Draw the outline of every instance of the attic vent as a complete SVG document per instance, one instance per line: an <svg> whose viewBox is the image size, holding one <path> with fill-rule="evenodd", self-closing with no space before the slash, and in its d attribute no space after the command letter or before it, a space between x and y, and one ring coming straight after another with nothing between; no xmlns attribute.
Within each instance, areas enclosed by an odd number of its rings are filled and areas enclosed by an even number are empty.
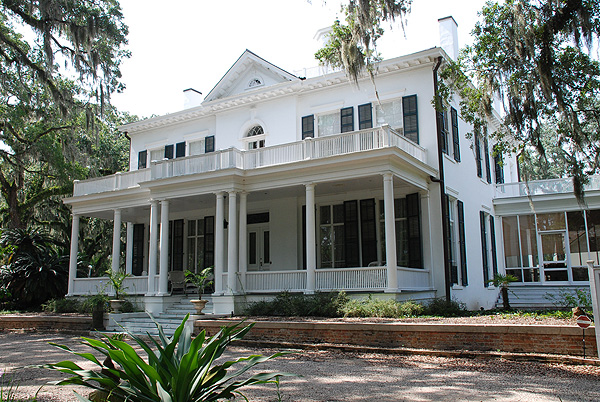
<svg viewBox="0 0 600 402"><path fill-rule="evenodd" d="M250 88L252 88L263 85L263 83L261 79L256 77L252 79L249 82L247 87Z"/></svg>

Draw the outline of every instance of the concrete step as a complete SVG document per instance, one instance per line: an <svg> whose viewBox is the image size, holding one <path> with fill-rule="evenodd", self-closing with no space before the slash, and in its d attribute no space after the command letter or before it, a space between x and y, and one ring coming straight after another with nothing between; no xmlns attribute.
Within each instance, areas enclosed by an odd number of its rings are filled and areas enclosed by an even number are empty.
<svg viewBox="0 0 600 402"><path fill-rule="evenodd" d="M511 286L509 289L509 300L511 307L518 308L533 309L538 308L542 309L547 308L560 308L560 303L564 301L564 294L575 294L576 290L583 289L589 290L589 285L585 284L583 285L537 285ZM500 309L502 306L502 301L501 294L499 294L496 305Z"/></svg>

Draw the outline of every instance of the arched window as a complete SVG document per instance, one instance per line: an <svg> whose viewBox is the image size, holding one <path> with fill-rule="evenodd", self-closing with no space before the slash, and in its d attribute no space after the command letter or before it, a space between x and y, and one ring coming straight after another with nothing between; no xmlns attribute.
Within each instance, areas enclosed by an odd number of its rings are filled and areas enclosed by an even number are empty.
<svg viewBox="0 0 600 402"><path fill-rule="evenodd" d="M265 135L263 127L259 125L255 125L248 130L246 137L257 137L252 140L248 142L248 149L255 149L265 147Z"/></svg>

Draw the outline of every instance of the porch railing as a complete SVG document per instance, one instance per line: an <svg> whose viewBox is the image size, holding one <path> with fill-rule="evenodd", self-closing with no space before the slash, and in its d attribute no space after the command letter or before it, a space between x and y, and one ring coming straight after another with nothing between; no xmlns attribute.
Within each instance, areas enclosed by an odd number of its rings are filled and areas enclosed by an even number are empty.
<svg viewBox="0 0 600 402"><path fill-rule="evenodd" d="M261 292L304 291L306 288L306 271L302 270L293 270L288 271L269 271L247 272L245 290L247 292Z"/></svg>
<svg viewBox="0 0 600 402"><path fill-rule="evenodd" d="M247 151L231 148L206 154L160 161L153 161L150 168L122 173L104 177L74 182L74 196L78 196L125 189L137 186L140 182L215 171L232 168L245 169L253 169L290 163L311 159L317 159L358 152L384 148L397 147L421 162L426 162L426 149L408 139L388 126L378 128L362 130L318 138L309 138L305 140Z"/></svg>
<svg viewBox="0 0 600 402"><path fill-rule="evenodd" d="M370 268L347 268L325 269L318 269L316 272L316 286L317 290L382 290L387 287L387 275L385 267L372 267Z"/></svg>
<svg viewBox="0 0 600 402"><path fill-rule="evenodd" d="M398 277L398 288L404 290L412 290L427 289L432 287L431 285L430 270L401 267L397 267Z"/></svg>
<svg viewBox="0 0 600 402"><path fill-rule="evenodd" d="M537 180L536 181L509 183L501 184L496 185L496 194L497 198L503 198L529 196L540 195L572 193L574 190L572 178L561 178L557 179ZM589 181L584 187L584 191L596 190L600 190L600 175L589 176Z"/></svg>
<svg viewBox="0 0 600 402"><path fill-rule="evenodd" d="M73 282L73 294L79 296L98 294L101 290L109 294L114 294L113 289L108 278L106 277L96 277L94 278L76 278ZM125 292L129 294L136 295L147 293L148 287L148 276L136 276L127 278L123 281L126 288Z"/></svg>

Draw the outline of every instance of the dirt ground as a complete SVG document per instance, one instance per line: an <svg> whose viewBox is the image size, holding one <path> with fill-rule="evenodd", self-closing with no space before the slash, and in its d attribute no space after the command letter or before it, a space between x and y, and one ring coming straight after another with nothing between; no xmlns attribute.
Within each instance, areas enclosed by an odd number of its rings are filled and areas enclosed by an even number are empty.
<svg viewBox="0 0 600 402"><path fill-rule="evenodd" d="M594 401L600 400L600 367L468 359L422 356L395 356L378 354L350 353L331 351L302 351L267 362L261 366L259 371L282 371L294 373L301 377L283 378L279 389L281 401L331 402L340 401ZM11 378L18 387L18 397L31 398L44 383L61 378L59 373L28 366L74 358L73 356L47 344L53 342L76 347L79 351L86 351L83 346L77 347L78 340L77 336L52 333L0 333L0 368L7 371L3 379ZM64 401L76 401L73 389L87 396L85 388L45 386L38 393L39 402ZM247 388L245 392L250 401L279 401L276 387L272 384ZM234 347L228 351L228 358L254 354L271 354L275 350Z"/></svg>

